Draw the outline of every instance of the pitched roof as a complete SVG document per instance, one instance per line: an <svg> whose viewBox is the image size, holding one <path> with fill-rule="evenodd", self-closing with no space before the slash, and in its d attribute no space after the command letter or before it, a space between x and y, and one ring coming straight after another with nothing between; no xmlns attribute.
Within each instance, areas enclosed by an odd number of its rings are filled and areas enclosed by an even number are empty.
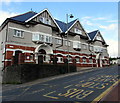
<svg viewBox="0 0 120 103"><path fill-rule="evenodd" d="M88 36L89 36L91 40L93 40L99 30L94 30L96 31L93 31L89 33L88 32Z"/></svg>
<svg viewBox="0 0 120 103"><path fill-rule="evenodd" d="M55 20L63 32L65 32L75 23L77 19L74 20L68 23L68 27L67 28L67 24L61 21L55 19Z"/></svg>
<svg viewBox="0 0 120 103"><path fill-rule="evenodd" d="M24 22L33 16L37 14L38 13L32 12L34 11L29 11L29 12L19 15L12 17L10 19L21 22Z"/></svg>

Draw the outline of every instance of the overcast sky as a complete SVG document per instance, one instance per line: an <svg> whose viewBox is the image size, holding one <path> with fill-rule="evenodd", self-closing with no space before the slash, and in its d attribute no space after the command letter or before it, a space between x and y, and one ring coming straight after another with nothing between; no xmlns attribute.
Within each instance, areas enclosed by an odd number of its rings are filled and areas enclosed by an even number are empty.
<svg viewBox="0 0 120 103"><path fill-rule="evenodd" d="M1 2L0 7L1 7L0 12L0 25L6 18L10 17L23 13L30 11L31 9L36 12L40 12L42 10L46 8L48 8L48 9L54 18L61 20L64 22L66 22L66 14L71 14L71 12L74 16L74 18L73 19L69 19L69 21L73 20L77 18L79 19L84 28L87 32L90 32L94 30L100 30L100 31L108 45L109 45L108 50L111 57L117 57L118 55L118 2L20 2L22 0L17 0L18 2L11 2L11 0L4 0L4 2ZM36 1L38 0L34 0ZM6 1L8 2L5 2Z"/></svg>

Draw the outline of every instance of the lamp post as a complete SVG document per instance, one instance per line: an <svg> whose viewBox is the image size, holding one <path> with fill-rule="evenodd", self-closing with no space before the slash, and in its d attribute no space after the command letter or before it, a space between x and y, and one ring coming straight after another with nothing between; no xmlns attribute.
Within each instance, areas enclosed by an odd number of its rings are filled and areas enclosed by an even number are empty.
<svg viewBox="0 0 120 103"><path fill-rule="evenodd" d="M69 65L69 58L70 60L69 55L69 40L68 35L68 31L67 31L66 36L67 34L67 45L68 57L68 72L70 72ZM67 20L66 25L66 30L69 30L68 29L68 17L72 18L75 17L71 14L66 14L66 22Z"/></svg>

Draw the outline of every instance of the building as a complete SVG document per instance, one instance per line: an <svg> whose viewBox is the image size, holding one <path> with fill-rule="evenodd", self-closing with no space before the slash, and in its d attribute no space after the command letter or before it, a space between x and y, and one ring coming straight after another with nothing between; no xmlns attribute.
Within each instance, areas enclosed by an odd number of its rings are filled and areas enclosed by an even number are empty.
<svg viewBox="0 0 120 103"><path fill-rule="evenodd" d="M64 61L69 59L70 64L74 63L78 66L83 67L100 67L104 66L109 65L109 56L107 50L107 45L99 30L98 30L88 33L85 30L78 19L76 19L72 21L67 24L61 21L54 19L50 12L49 13L48 9L45 9L39 13L34 12L32 11L9 18L6 19L3 23L0 28L0 67L4 67L15 64L28 63L37 63L35 64L42 63L53 63L53 58L57 58L57 63L62 64L64 64Z"/></svg>

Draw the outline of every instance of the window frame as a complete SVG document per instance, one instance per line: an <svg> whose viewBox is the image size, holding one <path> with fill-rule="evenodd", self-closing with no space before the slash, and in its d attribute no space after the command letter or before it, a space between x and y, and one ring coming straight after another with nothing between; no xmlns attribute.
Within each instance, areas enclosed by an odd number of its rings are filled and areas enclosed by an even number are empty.
<svg viewBox="0 0 120 103"><path fill-rule="evenodd" d="M20 30L14 29L14 35L12 36L20 38L24 38L24 31Z"/></svg>

